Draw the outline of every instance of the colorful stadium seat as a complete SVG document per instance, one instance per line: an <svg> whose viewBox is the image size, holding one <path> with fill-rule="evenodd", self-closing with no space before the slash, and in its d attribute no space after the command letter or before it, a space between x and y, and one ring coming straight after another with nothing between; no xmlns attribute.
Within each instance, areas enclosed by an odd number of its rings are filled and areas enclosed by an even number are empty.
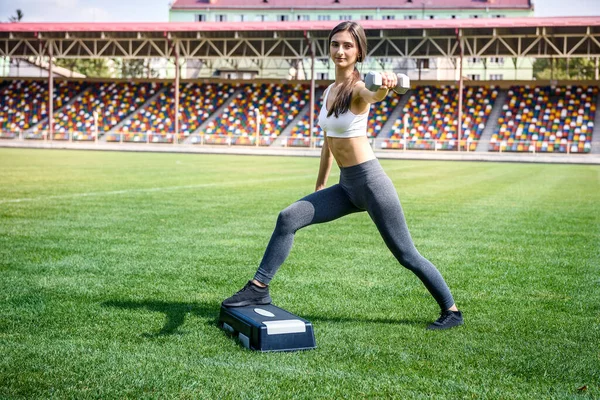
<svg viewBox="0 0 600 400"><path fill-rule="evenodd" d="M48 117L48 82L41 80L14 80L0 89L0 130L12 132L14 137L19 131L24 132L35 126ZM57 110L67 103L82 90L85 84L77 81L55 80L54 85L54 109ZM39 127L34 131L23 134L25 138L39 139L44 138Z"/></svg>
<svg viewBox="0 0 600 400"><path fill-rule="evenodd" d="M544 87L512 86L508 93L507 101L498 120L498 126L491 139L489 151L583 153L590 152L598 92L598 86L548 86Z"/></svg>
<svg viewBox="0 0 600 400"><path fill-rule="evenodd" d="M122 129L125 141L163 143L172 143L175 131L174 114L174 102L175 88L171 85L168 93L162 92L158 97L128 120ZM235 87L229 84L212 84L182 83L180 87L180 98L179 102L180 114L179 127L180 135L186 137L190 135L220 107L235 91Z"/></svg>
<svg viewBox="0 0 600 400"><path fill-rule="evenodd" d="M224 144L229 143L250 145L255 144L257 128L255 109L260 113L259 130L258 135L261 141L260 145L270 145L285 128L300 112L308 102L310 94L309 87L305 85L295 84L286 85L280 84L246 84L241 86L241 92L230 103L217 118L208 125L205 134L205 143Z"/></svg>
<svg viewBox="0 0 600 400"><path fill-rule="evenodd" d="M408 149L431 150L456 150L458 142L458 89L453 86L418 86L413 91L402 113L392 127L392 135L389 140L383 142L382 147L388 149L403 149L404 128L404 115L408 115L407 132L407 145ZM486 87L470 86L463 89L463 104L461 146L463 150L468 143L469 150L475 150L489 116L498 93L495 87Z"/></svg>

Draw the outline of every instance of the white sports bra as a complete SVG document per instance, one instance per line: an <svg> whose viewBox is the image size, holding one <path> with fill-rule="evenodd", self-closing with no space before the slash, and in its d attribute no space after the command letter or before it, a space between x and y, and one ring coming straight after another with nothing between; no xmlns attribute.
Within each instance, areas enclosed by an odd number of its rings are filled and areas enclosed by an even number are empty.
<svg viewBox="0 0 600 400"><path fill-rule="evenodd" d="M324 96L323 103L318 118L318 124L326 133L328 137L347 138L363 136L367 136L367 125L370 108L365 113L357 115L353 113L349 110L343 114L341 114L337 117L335 117L335 113L328 117L327 100L329 92L333 84L326 89Z"/></svg>

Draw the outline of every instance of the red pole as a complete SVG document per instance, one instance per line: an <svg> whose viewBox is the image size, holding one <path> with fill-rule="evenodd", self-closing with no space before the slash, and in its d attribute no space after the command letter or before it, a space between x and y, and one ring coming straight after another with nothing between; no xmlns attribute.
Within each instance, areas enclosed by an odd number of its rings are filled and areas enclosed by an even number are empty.
<svg viewBox="0 0 600 400"><path fill-rule="evenodd" d="M53 89L53 73L52 69L53 63L53 45L52 41L49 41L49 62L48 93L48 105L49 115L48 119L49 127L49 134L50 140L53 140L53 94L54 96Z"/></svg>
<svg viewBox="0 0 600 400"><path fill-rule="evenodd" d="M459 82L459 92L458 115L458 144L457 148L459 152L461 148L462 124L462 114L463 92L463 59L464 53L462 39L462 30L459 30L458 41L459 39L460 53L460 59Z"/></svg>
<svg viewBox="0 0 600 400"><path fill-rule="evenodd" d="M179 63L179 46L177 40L175 43L175 137L173 143L176 144L179 136L179 84L180 80Z"/></svg>

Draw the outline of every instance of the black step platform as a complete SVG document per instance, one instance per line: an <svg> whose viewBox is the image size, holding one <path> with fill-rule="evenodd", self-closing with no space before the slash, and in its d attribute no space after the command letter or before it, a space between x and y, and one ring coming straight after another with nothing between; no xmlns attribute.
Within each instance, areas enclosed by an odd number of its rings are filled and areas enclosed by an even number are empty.
<svg viewBox="0 0 600 400"><path fill-rule="evenodd" d="M272 305L259 305L240 307L229 307L221 306L219 321L219 326L228 331L238 336L242 344L247 348L264 352L269 351L291 351L312 349L316 348L313 328L311 323L283 309Z"/></svg>

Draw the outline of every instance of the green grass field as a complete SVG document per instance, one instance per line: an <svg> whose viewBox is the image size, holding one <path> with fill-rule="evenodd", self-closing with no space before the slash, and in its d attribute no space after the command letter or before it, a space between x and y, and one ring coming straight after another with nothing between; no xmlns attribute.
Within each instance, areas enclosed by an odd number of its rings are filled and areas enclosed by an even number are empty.
<svg viewBox="0 0 600 400"><path fill-rule="evenodd" d="M381 160L383 167L395 183L417 248L441 270L466 318L466 325L449 331L425 331L425 326L439 316L437 306L417 278L394 260L366 213L354 214L328 224L307 227L297 233L293 251L270 286L276 304L313 322L318 349L293 353L258 353L246 349L216 326L221 301L240 288L255 272L280 210L313 190L318 168L317 158L270 157L0 149L0 398L187 398L191 399L364 398L497 399L600 398L600 166ZM338 169L334 167L328 184L337 183Z"/></svg>

